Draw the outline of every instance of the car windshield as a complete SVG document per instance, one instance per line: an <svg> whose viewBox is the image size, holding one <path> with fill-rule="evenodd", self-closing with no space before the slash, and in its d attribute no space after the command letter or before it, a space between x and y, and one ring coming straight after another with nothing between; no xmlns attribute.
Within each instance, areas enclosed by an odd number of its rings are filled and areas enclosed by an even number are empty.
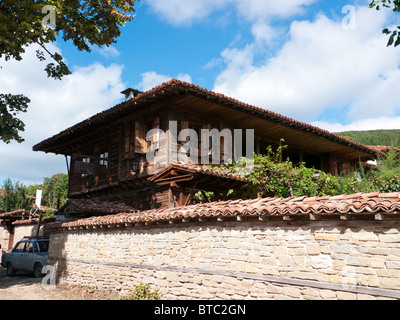
<svg viewBox="0 0 400 320"><path fill-rule="evenodd" d="M40 250L40 252L48 252L49 242L47 241L39 241L36 243L38 243Z"/></svg>

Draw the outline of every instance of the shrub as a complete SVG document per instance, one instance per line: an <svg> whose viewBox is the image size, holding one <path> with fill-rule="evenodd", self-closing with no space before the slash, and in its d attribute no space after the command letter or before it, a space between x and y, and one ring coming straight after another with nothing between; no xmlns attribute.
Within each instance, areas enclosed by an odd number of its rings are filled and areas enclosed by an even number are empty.
<svg viewBox="0 0 400 320"><path fill-rule="evenodd" d="M120 300L160 300L159 289L151 290L150 286L151 285L142 283L135 287L134 291L130 294L126 296L120 298Z"/></svg>
<svg viewBox="0 0 400 320"><path fill-rule="evenodd" d="M358 170L346 176L335 176L313 168L308 168L304 162L296 166L289 159L283 160L282 155L283 150L287 147L281 144L275 152L269 146L265 155L255 154L254 159L254 169L249 173L245 174L251 182L241 189L241 198L254 198L258 196L264 197L317 196L347 194L378 191L383 192L400 192L400 153L395 149L391 149L386 156L379 160L379 165L375 168L367 170L360 164ZM239 163L230 163L218 169L230 170L235 173L240 173L245 161L239 161ZM233 192L231 196L237 196Z"/></svg>

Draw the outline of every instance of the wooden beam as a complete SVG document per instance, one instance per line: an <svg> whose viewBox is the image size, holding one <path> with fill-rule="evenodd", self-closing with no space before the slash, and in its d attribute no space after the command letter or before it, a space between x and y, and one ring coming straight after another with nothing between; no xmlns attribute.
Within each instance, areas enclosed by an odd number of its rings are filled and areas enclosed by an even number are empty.
<svg viewBox="0 0 400 320"><path fill-rule="evenodd" d="M177 176L173 176L171 177L158 179L153 182L157 184L159 185L168 184L169 184L172 182L179 182L188 181L192 180L194 176L191 174L186 174L188 175Z"/></svg>
<svg viewBox="0 0 400 320"><path fill-rule="evenodd" d="M198 182L199 181L195 181L195 182L192 188L191 188L189 193L184 204L184 206L187 206L190 202L193 196L194 191L197 186Z"/></svg>
<svg viewBox="0 0 400 320"><path fill-rule="evenodd" d="M174 208L174 202L173 187L171 186L170 185L169 190L168 194L169 194L168 198L169 208Z"/></svg>
<svg viewBox="0 0 400 320"><path fill-rule="evenodd" d="M182 206L184 205L185 201L184 192L184 188L182 187L180 188L179 201L179 205Z"/></svg>

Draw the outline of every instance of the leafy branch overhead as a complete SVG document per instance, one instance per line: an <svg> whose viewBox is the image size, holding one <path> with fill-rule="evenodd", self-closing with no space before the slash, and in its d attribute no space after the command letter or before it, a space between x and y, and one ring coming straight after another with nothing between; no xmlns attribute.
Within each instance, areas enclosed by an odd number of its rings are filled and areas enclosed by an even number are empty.
<svg viewBox="0 0 400 320"><path fill-rule="evenodd" d="M77 50L91 52L91 46L108 46L116 42L116 38L120 36L121 32L120 28L133 19L134 7L135 0L73 0L69 1L59 0L0 0L0 57L7 61L11 59L21 61L26 48L30 46L37 46L36 55L39 61L47 60L46 52L51 60L44 69L48 77L60 80L71 73L62 56L56 52L50 52L48 44L60 39L73 42ZM2 125L0 133L0 139L6 142L14 140L22 143L23 139L17 134L24 128L23 123L15 120L7 122L9 118L2 119ZM21 94L12 99L10 95L2 101L9 103L0 105L4 114L13 114L12 110L25 112L29 99L25 97L24 110L19 110L21 106L9 104L20 101ZM12 128L7 137L3 135L3 125ZM3 111L5 107L7 112Z"/></svg>
<svg viewBox="0 0 400 320"><path fill-rule="evenodd" d="M375 1L375 0L370 3L369 7L372 8L376 8L376 10L380 10L382 7L391 9L395 12L396 12L400 13L400 0L381 0ZM394 45L394 47L397 47L400 43L400 25L393 29L385 28L382 32L387 35L389 35L389 37L387 45L388 46Z"/></svg>
<svg viewBox="0 0 400 320"><path fill-rule="evenodd" d="M0 94L0 138L3 142L8 143L14 138L17 142L23 142L24 140L19 134L20 131L24 131L25 124L21 120L16 117L19 112L26 112L30 99L22 95Z"/></svg>

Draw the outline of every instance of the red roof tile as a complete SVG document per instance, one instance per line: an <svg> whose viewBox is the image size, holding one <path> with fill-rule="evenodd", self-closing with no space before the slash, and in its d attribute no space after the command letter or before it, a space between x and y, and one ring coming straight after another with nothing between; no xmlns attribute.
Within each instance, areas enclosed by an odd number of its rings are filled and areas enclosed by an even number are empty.
<svg viewBox="0 0 400 320"><path fill-rule="evenodd" d="M397 214L400 210L400 192L396 193L383 194L375 193L361 193L350 195L316 197L265 198L259 199L226 201L193 205L184 207L168 208L132 213L123 213L98 217L93 217L69 222L55 223L47 225L52 228L99 227L132 224L154 223L173 220L183 220L200 219L210 217L216 218L233 217L279 217L290 216L295 217L311 215L321 216L346 214L347 215L367 215L376 213Z"/></svg>
<svg viewBox="0 0 400 320"><path fill-rule="evenodd" d="M135 212L135 209L123 203L119 202L101 201L97 200L83 199L69 199L59 210L59 212L63 212L65 210L72 212L82 213L89 214L113 214L122 212L127 213Z"/></svg>
<svg viewBox="0 0 400 320"><path fill-rule="evenodd" d="M198 165L190 164L171 164L154 175L147 179L150 181L153 181L167 172L172 169L178 169L187 172L194 173L221 178L229 180L235 180L245 182L249 182L250 180L243 176L233 174L229 172L211 168L207 166Z"/></svg>
<svg viewBox="0 0 400 320"><path fill-rule="evenodd" d="M394 150L400 151L400 149L392 146L388 146L372 145L365 145L369 148L376 151L377 152L387 152L391 149L395 149Z"/></svg>
<svg viewBox="0 0 400 320"><path fill-rule="evenodd" d="M19 209L11 212L5 213L0 214L0 218L18 217L23 215L27 215L28 218L30 213L28 210L23 209Z"/></svg>

